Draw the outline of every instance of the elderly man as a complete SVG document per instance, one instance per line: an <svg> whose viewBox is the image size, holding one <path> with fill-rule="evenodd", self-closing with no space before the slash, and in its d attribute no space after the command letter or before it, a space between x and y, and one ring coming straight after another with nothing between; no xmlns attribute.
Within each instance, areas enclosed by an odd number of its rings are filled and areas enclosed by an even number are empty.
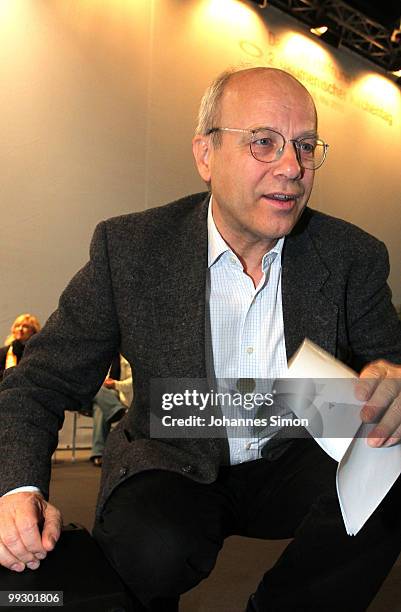
<svg viewBox="0 0 401 612"><path fill-rule="evenodd" d="M165 378L205 378L210 371L216 378L261 379L285 376L288 359L306 336L361 372L358 395L366 402L360 414L365 421L378 419L367 443L378 447L399 442L401 431L399 385L382 382L401 375L401 332L386 283L388 267L384 245L354 226L305 208L311 193L315 170L323 163L327 146L318 137L315 105L306 89L289 74L266 67L222 74L208 90L202 102L193 148L197 169L212 193L191 196L170 205L100 223L92 242L90 262L74 277L42 332L33 338L21 365L5 379L1 396L1 493L9 493L0 500L0 563L14 570L35 569L60 536L60 514L47 502L50 459L64 407L94 395L103 379L112 356L120 349L136 372L135 406L108 438L94 535L136 599L136 610L178 610L178 597L204 579L212 570L225 537L236 533L255 538L294 538L274 567L266 573L248 604L247 611L365 610L397 557L401 538L400 485L398 481L357 537L346 536L335 491L335 464L312 439L301 439L277 446L265 439L190 438L152 439L149 432L150 379Z"/></svg>

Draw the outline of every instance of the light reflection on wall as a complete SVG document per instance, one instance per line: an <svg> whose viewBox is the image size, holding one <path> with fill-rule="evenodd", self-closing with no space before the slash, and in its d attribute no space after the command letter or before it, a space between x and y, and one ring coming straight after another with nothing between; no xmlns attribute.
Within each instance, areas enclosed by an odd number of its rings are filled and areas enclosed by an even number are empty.
<svg viewBox="0 0 401 612"><path fill-rule="evenodd" d="M27 2L23 4L21 0L0 0L0 30L2 35L6 36L9 29L17 29L22 23L26 23L27 20L34 17L33 12L33 8L31 2Z"/></svg>
<svg viewBox="0 0 401 612"><path fill-rule="evenodd" d="M18 3L17 1L7 0L0 0L0 18L1 18L8 13L17 11L18 9Z"/></svg>
<svg viewBox="0 0 401 612"><path fill-rule="evenodd" d="M289 32L284 35L282 40L281 51L283 58L297 68L306 68L312 65L316 69L324 70L326 64L334 59L331 55L322 45L306 36L293 32Z"/></svg>
<svg viewBox="0 0 401 612"><path fill-rule="evenodd" d="M193 26L197 28L206 28L209 32L212 28L219 37L229 36L230 39L236 37L239 33L242 36L246 35L251 38L260 34L263 29L263 23L261 19L253 9L238 0L203 0L196 5L193 17Z"/></svg>
<svg viewBox="0 0 401 612"><path fill-rule="evenodd" d="M395 117L401 117L401 92L397 86L388 79L380 75L371 73L372 74L366 74L354 82L352 89L352 95L356 98L364 100L378 107L384 108L387 112L392 114Z"/></svg>

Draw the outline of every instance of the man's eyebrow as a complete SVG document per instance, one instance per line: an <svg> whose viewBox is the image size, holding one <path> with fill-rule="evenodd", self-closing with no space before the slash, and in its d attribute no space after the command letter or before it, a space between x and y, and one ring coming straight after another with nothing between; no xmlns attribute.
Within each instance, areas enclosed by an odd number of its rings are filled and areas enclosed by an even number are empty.
<svg viewBox="0 0 401 612"><path fill-rule="evenodd" d="M266 129L282 134L281 130L278 128L271 125L264 125L262 126L258 126L247 128L250 130L248 131L257 132ZM296 139L303 138L311 137L314 138L318 138L318 134L317 130L311 129L313 130L308 130L302 133L296 137Z"/></svg>
<svg viewBox="0 0 401 612"><path fill-rule="evenodd" d="M267 129L281 133L279 129L273 126L269 125L259 125L257 126L253 126L249 128L248 127L249 131L258 131L262 130Z"/></svg>
<svg viewBox="0 0 401 612"><path fill-rule="evenodd" d="M318 132L315 130L311 130L309 131L304 132L297 138L305 138L309 137L314 138L318 138Z"/></svg>

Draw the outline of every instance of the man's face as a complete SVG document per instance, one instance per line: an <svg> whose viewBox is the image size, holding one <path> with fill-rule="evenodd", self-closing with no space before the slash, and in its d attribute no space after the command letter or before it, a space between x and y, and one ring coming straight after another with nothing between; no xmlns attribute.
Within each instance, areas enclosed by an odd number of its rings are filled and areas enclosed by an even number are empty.
<svg viewBox="0 0 401 612"><path fill-rule="evenodd" d="M281 158L270 163L258 162L252 155L249 147L250 135L237 132L220 132L221 145L214 148L208 136L209 146L206 138L202 160L194 154L203 180L210 181L213 198L213 215L219 231L232 248L261 243L270 249L278 238L289 233L299 218L309 198L313 184L314 170L302 170L298 162L293 144L287 143ZM298 83L283 73L266 71L247 71L233 76L227 85L221 101L221 109L218 127L253 129L263 127L269 127L281 133L287 141L316 133L316 117L314 105L309 95ZM285 201L279 200L280 194L291 195L292 199Z"/></svg>

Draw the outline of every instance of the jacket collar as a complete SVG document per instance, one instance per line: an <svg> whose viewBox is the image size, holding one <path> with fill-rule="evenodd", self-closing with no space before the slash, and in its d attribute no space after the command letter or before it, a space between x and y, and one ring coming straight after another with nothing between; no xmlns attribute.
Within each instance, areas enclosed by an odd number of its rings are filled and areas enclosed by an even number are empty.
<svg viewBox="0 0 401 612"><path fill-rule="evenodd" d="M288 360L306 337L332 354L336 352L337 323L338 308L325 294L325 286L331 273L323 261L310 232L310 222L314 213L311 209L306 209L300 220L285 242L282 259L282 295L284 328L287 356Z"/></svg>

